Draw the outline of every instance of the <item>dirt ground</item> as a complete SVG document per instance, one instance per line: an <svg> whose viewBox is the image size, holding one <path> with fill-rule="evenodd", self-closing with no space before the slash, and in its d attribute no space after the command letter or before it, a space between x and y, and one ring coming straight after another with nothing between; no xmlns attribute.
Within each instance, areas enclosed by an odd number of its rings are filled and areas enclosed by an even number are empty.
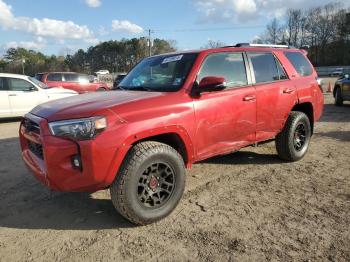
<svg viewBox="0 0 350 262"><path fill-rule="evenodd" d="M188 173L187 188L183 198L176 210L167 218L155 224L143 227L135 227L125 220L114 210L107 190L91 194L69 193L54 193L51 197L47 190L29 174L21 160L17 132L19 121L0 122L0 261L132 261L261 261L265 260L282 261L350 261L350 102L339 108L334 106L332 95L326 94L325 111L321 121L317 123L309 152L302 161L295 163L285 163L277 158L273 142L255 148L249 147L235 153L210 159L195 165Z"/></svg>

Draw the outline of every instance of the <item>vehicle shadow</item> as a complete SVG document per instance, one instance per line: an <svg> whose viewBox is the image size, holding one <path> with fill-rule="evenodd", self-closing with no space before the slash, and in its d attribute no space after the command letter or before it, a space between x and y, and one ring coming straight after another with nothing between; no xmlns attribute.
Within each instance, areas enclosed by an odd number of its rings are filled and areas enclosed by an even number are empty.
<svg viewBox="0 0 350 262"><path fill-rule="evenodd" d="M84 193L60 193L56 192L51 195L49 190L34 178L26 168L21 158L20 153L18 138L0 139L0 227L24 229L46 229L69 230L94 230L114 228L127 228L135 226L120 215L115 209L109 197L109 192L105 191L100 191L94 194Z"/></svg>
<svg viewBox="0 0 350 262"><path fill-rule="evenodd" d="M225 155L217 156L198 162L199 163L205 164L236 165L234 164L246 165L251 164L255 165L266 164L280 164L285 162L279 158L277 154L264 154L248 151L239 151Z"/></svg>
<svg viewBox="0 0 350 262"><path fill-rule="evenodd" d="M55 193L55 196L51 197L47 194L46 196L41 195L41 199L33 195L33 199L21 200L26 202L26 206L21 203L14 202L8 203L7 208L1 210L0 221L0 227L16 228L21 229L44 229L67 230L95 230L119 228L130 228L135 226L122 217L115 209L112 204L111 200L107 199L93 199L89 193ZM36 183L35 187L44 187ZM28 194L29 198L32 195Z"/></svg>

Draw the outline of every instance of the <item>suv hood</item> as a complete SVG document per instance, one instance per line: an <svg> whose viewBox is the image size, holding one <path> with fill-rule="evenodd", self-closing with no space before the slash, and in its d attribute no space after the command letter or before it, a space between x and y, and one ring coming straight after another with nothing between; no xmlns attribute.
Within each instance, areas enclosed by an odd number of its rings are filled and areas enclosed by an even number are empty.
<svg viewBox="0 0 350 262"><path fill-rule="evenodd" d="M162 96L164 94L160 92L132 91L107 91L105 92L97 92L80 95L72 96L62 99L60 99L42 104L34 108L30 113L46 119L50 122L51 121L63 120L68 119L89 117L93 115L97 112L106 109L114 109L114 107L131 102Z"/></svg>

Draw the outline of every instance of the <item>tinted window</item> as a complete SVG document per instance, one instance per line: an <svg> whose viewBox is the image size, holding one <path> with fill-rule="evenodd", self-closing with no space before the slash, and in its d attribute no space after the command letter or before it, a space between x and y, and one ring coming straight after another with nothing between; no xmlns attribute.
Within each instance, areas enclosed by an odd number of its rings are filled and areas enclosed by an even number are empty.
<svg viewBox="0 0 350 262"><path fill-rule="evenodd" d="M44 75L45 74L36 74L35 77L37 80L42 81L42 79Z"/></svg>
<svg viewBox="0 0 350 262"><path fill-rule="evenodd" d="M61 82L62 80L62 75L57 73L52 73L54 74L49 74L47 78L48 81L57 81Z"/></svg>
<svg viewBox="0 0 350 262"><path fill-rule="evenodd" d="M271 53L249 53L248 56L250 57L252 64L255 76L255 79L256 83L272 82L275 81L280 80L279 73L277 69L276 62L273 54Z"/></svg>
<svg viewBox="0 0 350 262"><path fill-rule="evenodd" d="M298 52L284 52L285 55L294 67L300 76L308 76L312 74L313 70L310 64L302 53Z"/></svg>
<svg viewBox="0 0 350 262"><path fill-rule="evenodd" d="M2 90L6 90L5 85L5 80L2 78L0 78L0 92Z"/></svg>
<svg viewBox="0 0 350 262"><path fill-rule="evenodd" d="M227 52L223 53L217 53L209 55L205 60L201 68L200 72L198 76L198 82L205 77L211 76L224 77L228 86L243 86L248 84L247 79L246 70L242 53L232 53Z"/></svg>
<svg viewBox="0 0 350 262"><path fill-rule="evenodd" d="M34 87L31 83L25 80L21 79L11 78L6 79L8 80L9 90L14 91L28 91L32 88Z"/></svg>
<svg viewBox="0 0 350 262"><path fill-rule="evenodd" d="M288 78L282 66L281 67L281 63L276 59L277 69L278 69L279 79L281 80L288 79Z"/></svg>
<svg viewBox="0 0 350 262"><path fill-rule="evenodd" d="M64 78L66 82L78 82L79 80L79 76L76 74L64 74Z"/></svg>

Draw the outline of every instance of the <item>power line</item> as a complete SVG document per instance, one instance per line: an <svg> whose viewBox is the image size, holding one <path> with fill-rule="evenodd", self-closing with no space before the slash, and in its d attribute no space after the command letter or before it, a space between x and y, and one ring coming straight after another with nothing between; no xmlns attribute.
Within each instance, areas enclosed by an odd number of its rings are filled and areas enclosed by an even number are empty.
<svg viewBox="0 0 350 262"><path fill-rule="evenodd" d="M267 25L245 25L247 26L235 25L237 26L225 27L207 28L195 28L177 29L155 29L152 31L156 33L159 32L196 32L215 31L225 31L234 30L245 29L262 28L266 26Z"/></svg>
<svg viewBox="0 0 350 262"><path fill-rule="evenodd" d="M147 32L148 34L147 39L149 49L148 52L150 57L152 54L152 34L159 33L164 33L168 32L175 33L199 32L221 31L229 31L243 29L247 29L262 28L267 26L265 25L232 25L234 26L227 27L197 28L193 28L173 29L148 29Z"/></svg>

